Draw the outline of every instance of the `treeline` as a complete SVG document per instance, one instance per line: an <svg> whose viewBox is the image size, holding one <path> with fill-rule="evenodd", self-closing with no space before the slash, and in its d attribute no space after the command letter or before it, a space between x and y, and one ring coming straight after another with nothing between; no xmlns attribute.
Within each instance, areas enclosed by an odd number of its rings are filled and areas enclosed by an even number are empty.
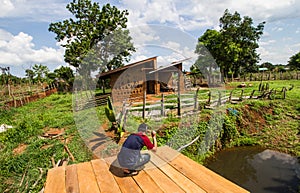
<svg viewBox="0 0 300 193"><path fill-rule="evenodd" d="M60 68L56 69L52 72L48 69L48 67L41 64L35 64L32 68L28 69L25 70L25 77L19 77L15 76L10 73L9 68L2 68L2 73L0 76L0 85L2 85L2 87L15 86L24 84L31 85L46 83L49 85L57 84L55 85L59 86L63 86L65 90L71 90L75 78L73 70L69 67L61 66Z"/></svg>

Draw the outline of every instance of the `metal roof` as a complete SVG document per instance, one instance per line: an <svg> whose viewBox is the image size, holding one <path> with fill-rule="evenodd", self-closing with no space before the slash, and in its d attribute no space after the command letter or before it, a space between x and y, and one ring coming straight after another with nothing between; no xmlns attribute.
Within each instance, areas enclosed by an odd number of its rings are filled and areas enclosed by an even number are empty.
<svg viewBox="0 0 300 193"><path fill-rule="evenodd" d="M154 73L160 71L164 69L166 69L170 67L174 66L183 62L184 61L191 59L192 58L185 58L185 59L173 62L172 63L165 66L161 67L149 72L149 74Z"/></svg>

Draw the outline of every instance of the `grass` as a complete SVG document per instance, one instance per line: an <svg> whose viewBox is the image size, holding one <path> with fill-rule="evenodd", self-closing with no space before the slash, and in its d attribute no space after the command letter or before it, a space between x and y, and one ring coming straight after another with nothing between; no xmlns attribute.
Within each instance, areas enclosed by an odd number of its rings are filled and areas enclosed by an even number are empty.
<svg viewBox="0 0 300 193"><path fill-rule="evenodd" d="M75 157L75 161L69 160L69 164L92 160L92 153L82 139L89 139L92 133L107 121L102 106L94 111L86 110L77 114L72 111L72 94L54 94L48 97L21 107L0 111L0 122L14 127L4 133L0 133L0 192L38 192L43 188L46 178L47 170L53 167L50 159L59 160L69 159L69 155L64 150L65 143ZM200 121L195 124L194 120L181 120L171 114L161 122L163 128L150 120L146 120L149 125L158 130L158 141L160 145L167 143L175 148L179 147L194 139L197 135L201 136L199 140L184 150L183 153L195 160L201 162L215 151L228 146L257 145L289 153L296 156L300 156L299 136L300 94L300 81L269 81L269 87L280 90L284 87L293 88L287 91L286 100L276 98L272 100L265 99L257 100L245 100L238 104L227 104L226 108L236 109L239 113L238 117L229 116L225 118L226 134L223 133L212 148L204 154L199 154L205 137L214 137L213 133L205 135L206 129L214 130L207 123L212 113L210 109L203 109L199 116ZM238 82L227 84L226 96L233 89L238 97L242 89L245 96L259 87L260 82L251 82L252 87L237 88ZM61 137L52 139L39 137L50 128L64 129L64 133ZM127 126L129 131L134 132L137 126L142 120L138 117L128 117ZM199 90L199 99L207 99L207 90ZM181 122L180 131L176 124Z"/></svg>
<svg viewBox="0 0 300 193"><path fill-rule="evenodd" d="M272 81L263 83L269 83L269 89L275 89L279 91L284 87L288 88L286 99L282 99L282 97L278 97L271 99L245 99L237 104L226 104L226 108L231 108L237 110L238 114L235 118L229 115L224 115L222 125L221 133L215 133L218 137L213 146L204 154L199 151L203 147L204 137L213 137L213 133L207 134L202 133L200 139L190 146L183 150L184 154L201 163L214 152L227 147L251 145L259 145L263 147L276 150L282 152L288 153L294 156L300 156L299 136L300 128L299 116L300 112L300 81ZM217 112L207 109L203 109L199 115L200 119L199 125L203 125L196 128L188 124L181 124L181 132L188 130L189 134L182 135L178 138L181 142L178 141L179 146L184 145L183 141L187 144L204 130L209 131L208 125L201 124L206 123L211 119L212 114ZM226 85L226 95L233 91L238 97L243 89L244 91L244 96L250 95L253 90L258 90L260 82L251 82L251 85L244 88L238 88L239 82L234 82ZM168 128L163 133L161 141L167 143L174 138L176 132L172 128ZM166 119L164 124L168 125L176 121Z"/></svg>
<svg viewBox="0 0 300 193"><path fill-rule="evenodd" d="M35 102L31 103L19 108L13 108L9 110L0 112L0 122L14 127L6 132L0 134L0 141L1 145L0 156L0 192L27 192L31 191L36 192L40 191L43 187L46 179L47 170L53 167L51 163L51 157L57 162L60 160L68 159L68 155L63 148L66 143L75 158L75 162L69 161L69 164L86 161L92 158L91 152L87 149L78 132L73 118L72 101L72 94L55 94ZM64 129L65 133L60 137L55 139L41 138L40 136L50 128ZM15 153L21 145L26 148L19 152ZM42 178L38 178L41 174Z"/></svg>

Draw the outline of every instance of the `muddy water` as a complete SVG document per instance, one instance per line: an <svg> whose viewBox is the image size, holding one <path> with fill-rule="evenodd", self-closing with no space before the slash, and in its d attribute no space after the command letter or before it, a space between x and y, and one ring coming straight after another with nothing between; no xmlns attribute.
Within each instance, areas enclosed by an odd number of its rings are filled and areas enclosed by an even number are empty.
<svg viewBox="0 0 300 193"><path fill-rule="evenodd" d="M251 192L256 193L297 193L300 186L300 164L298 159L289 155L266 149L263 149L255 147L240 147L238 148L234 148L223 151L217 154L214 159L209 160L205 165L212 170L220 174L224 177L243 187Z"/></svg>

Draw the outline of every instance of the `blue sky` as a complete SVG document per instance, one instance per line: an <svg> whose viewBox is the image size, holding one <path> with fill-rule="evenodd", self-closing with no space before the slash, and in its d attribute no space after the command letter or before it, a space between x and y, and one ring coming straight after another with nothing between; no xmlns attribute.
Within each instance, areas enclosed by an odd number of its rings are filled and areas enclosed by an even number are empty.
<svg viewBox="0 0 300 193"><path fill-rule="evenodd" d="M100 5L107 3L117 6L120 9L127 9L129 13L128 27L131 31L135 45L139 48L132 58L132 61L134 61L157 55L160 63L166 63L192 55L198 38L208 29L218 29L219 19L223 14L225 9L229 9L232 14L235 10L243 16L250 16L256 24L266 20L264 34L259 42L260 48L256 51L260 54L261 62L270 62L274 64L286 64L291 56L300 51L300 0L250 0L238 0L240 1L229 0L117 0L111 1L107 0L99 1ZM0 10L0 66L3 67L9 66L13 75L24 76L24 70L35 64L47 65L51 71L61 65L65 65L63 58L64 50L54 39L55 35L48 31L48 27L51 22L61 21L71 17L65 7L71 1L61 0L51 0L47 1L35 0L0 0L1 5ZM174 51L178 54L171 53L170 50ZM170 51L168 52L161 51L166 49Z"/></svg>

